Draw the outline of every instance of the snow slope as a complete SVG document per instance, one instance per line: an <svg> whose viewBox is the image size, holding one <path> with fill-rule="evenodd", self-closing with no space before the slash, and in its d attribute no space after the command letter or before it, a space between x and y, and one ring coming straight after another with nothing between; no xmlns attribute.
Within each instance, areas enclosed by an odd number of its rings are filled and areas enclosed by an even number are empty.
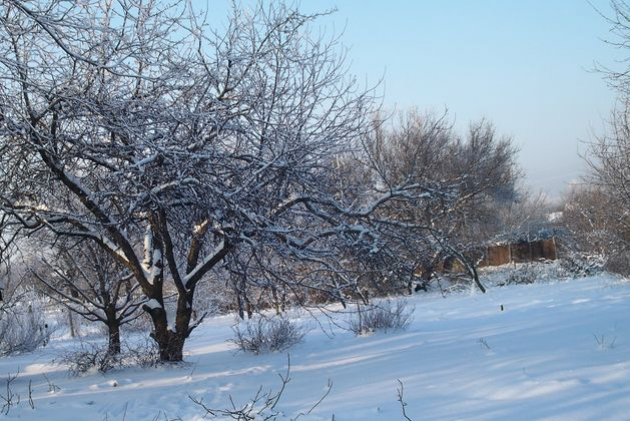
<svg viewBox="0 0 630 421"><path fill-rule="evenodd" d="M493 419L527 420L536 419L630 419L630 281L608 276L490 289L488 294L460 293L443 298L440 294L417 295L409 300L415 306L414 321L407 331L358 337L319 317L323 329L313 328L301 343L290 350L291 379L277 408L289 419L311 408L325 392L329 378L334 383L329 396L311 413L299 419L312 420L393 420L404 419L397 397L398 379L403 383L407 415L414 420ZM202 398L207 406L218 409L230 407L230 394L237 405L245 404L262 385L264 391L280 388L279 373L286 373L287 354L250 355L237 352L227 340L232 337L233 316L210 319L194 332L187 345L187 363L179 366L128 370L69 378L64 368L49 362L63 350L75 346L72 341L55 340L47 347L32 354L0 359L0 395L6 395L6 374L20 372L10 389L21 396L21 402L10 409L6 419L35 420L163 420L168 419L201 420L205 412L188 397ZM315 328L316 322L302 311L298 320ZM30 381L34 408L27 403ZM349 316L336 314L335 318L341 325Z"/></svg>

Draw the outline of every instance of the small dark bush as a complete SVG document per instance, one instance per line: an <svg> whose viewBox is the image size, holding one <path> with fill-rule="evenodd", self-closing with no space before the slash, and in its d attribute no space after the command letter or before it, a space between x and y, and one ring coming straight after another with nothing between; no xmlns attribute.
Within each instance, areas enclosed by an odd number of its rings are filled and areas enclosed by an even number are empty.
<svg viewBox="0 0 630 421"><path fill-rule="evenodd" d="M234 338L230 341L237 345L240 350L256 354L283 351L302 341L307 331L298 326L286 318L281 316L269 317L258 316L242 324L233 326Z"/></svg>
<svg viewBox="0 0 630 421"><path fill-rule="evenodd" d="M110 353L106 344L94 344L82 343L79 349L67 352L55 359L54 363L67 365L71 375L78 376L94 371L104 373L115 370L131 367L152 367L156 366L160 363L159 352L153 341L147 341L145 344L130 346L124 343L122 352L118 354Z"/></svg>
<svg viewBox="0 0 630 421"><path fill-rule="evenodd" d="M522 285L531 284L536 282L538 276L538 272L532 265L524 264L517 267L510 271L501 286L510 285Z"/></svg>
<svg viewBox="0 0 630 421"><path fill-rule="evenodd" d="M414 308L409 308L407 302L402 299L397 301L384 301L377 304L364 307L359 309L349 323L349 330L359 335L375 332L384 332L396 330L403 330L407 328L413 319Z"/></svg>
<svg viewBox="0 0 630 421"><path fill-rule="evenodd" d="M134 345L124 344L122 353L123 361L126 366L137 367L155 367L163 363L160 358L159 349L154 340L147 338L143 343Z"/></svg>
<svg viewBox="0 0 630 421"><path fill-rule="evenodd" d="M55 359L55 363L67 365L70 373L74 376L78 376L95 370L104 373L117 367L121 367L121 359L120 355L108 352L107 346L91 344L81 344L80 349L67 352Z"/></svg>

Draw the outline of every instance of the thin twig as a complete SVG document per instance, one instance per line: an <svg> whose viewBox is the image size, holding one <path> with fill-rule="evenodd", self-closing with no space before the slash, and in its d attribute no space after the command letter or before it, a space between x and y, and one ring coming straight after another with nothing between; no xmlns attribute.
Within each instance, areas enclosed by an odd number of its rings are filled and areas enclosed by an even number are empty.
<svg viewBox="0 0 630 421"><path fill-rule="evenodd" d="M397 390L397 395L398 399L396 399L400 402L402 413L405 419L409 421L414 421L407 415L406 410L406 406L408 405L404 400L404 387L403 382L399 379L397 379L398 382L400 386Z"/></svg>

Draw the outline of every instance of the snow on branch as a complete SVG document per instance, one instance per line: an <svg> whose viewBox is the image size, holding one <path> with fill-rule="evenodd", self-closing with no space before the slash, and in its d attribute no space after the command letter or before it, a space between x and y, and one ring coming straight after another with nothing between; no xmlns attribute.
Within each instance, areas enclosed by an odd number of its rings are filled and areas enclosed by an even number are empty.
<svg viewBox="0 0 630 421"><path fill-rule="evenodd" d="M185 287L188 288L190 282L196 282L197 279L202 271L209 266L211 262L215 261L220 255L224 254L228 246L224 237L219 244L214 248L212 252L207 255L192 271L182 278L182 282Z"/></svg>

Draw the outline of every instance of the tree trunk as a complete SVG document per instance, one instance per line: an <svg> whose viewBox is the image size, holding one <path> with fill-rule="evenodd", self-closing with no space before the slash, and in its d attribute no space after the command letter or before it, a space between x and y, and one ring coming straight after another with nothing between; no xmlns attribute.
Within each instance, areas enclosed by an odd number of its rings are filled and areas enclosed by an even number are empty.
<svg viewBox="0 0 630 421"><path fill-rule="evenodd" d="M168 330L157 332L156 330L155 338L158 344L160 357L160 362L181 362L183 359L183 351L185 340L185 335L166 329Z"/></svg>
<svg viewBox="0 0 630 421"><path fill-rule="evenodd" d="M479 279L478 273L476 269L475 264L470 261L461 253L457 253L455 256L464 266L476 285L482 293L486 293L486 289Z"/></svg>
<svg viewBox="0 0 630 421"><path fill-rule="evenodd" d="M237 291L236 297L237 303L238 315L241 320L245 320L245 308L240 292Z"/></svg>
<svg viewBox="0 0 630 421"><path fill-rule="evenodd" d="M117 317L116 313L116 305L109 303L105 308L106 322L108 329L108 352L111 354L119 354L121 351L120 326L120 321Z"/></svg>
<svg viewBox="0 0 630 421"><path fill-rule="evenodd" d="M280 303L276 287L273 284L269 287L271 288L273 305L277 316L281 314L280 306L281 303Z"/></svg>
<svg viewBox="0 0 630 421"><path fill-rule="evenodd" d="M478 273L474 265L472 264L471 264L469 269L471 272L475 283L482 293L486 293L486 289L479 279Z"/></svg>
<svg viewBox="0 0 630 421"><path fill-rule="evenodd" d="M166 313L163 308L151 308L153 309L144 308L151 316L154 327L151 337L155 340L158 346L161 362L181 362L183 359L183 350L185 341L189 333L189 328L192 311L192 306L187 305L184 297L179 297L174 330L169 328Z"/></svg>
<svg viewBox="0 0 630 421"><path fill-rule="evenodd" d="M120 327L118 320L108 322L108 334L109 332L108 341L108 353L113 354L120 354L121 350Z"/></svg>
<svg viewBox="0 0 630 421"><path fill-rule="evenodd" d="M68 306L68 317L70 333L71 338L75 338L77 336L75 328L73 314L72 315L72 311Z"/></svg>

